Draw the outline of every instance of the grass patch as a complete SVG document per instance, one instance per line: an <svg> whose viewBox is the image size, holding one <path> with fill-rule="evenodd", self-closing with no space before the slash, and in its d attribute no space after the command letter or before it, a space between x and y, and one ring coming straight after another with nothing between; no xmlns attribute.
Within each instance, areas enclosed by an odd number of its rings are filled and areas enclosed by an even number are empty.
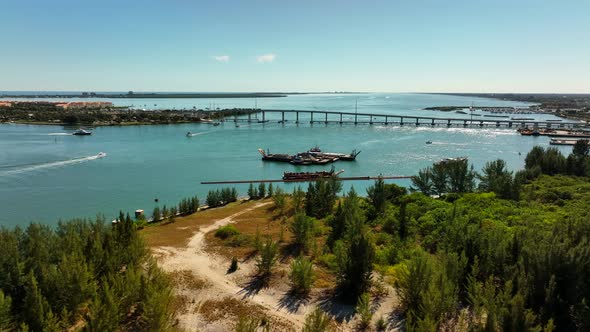
<svg viewBox="0 0 590 332"><path fill-rule="evenodd" d="M183 270L179 271L172 271L169 275L173 284L178 288L182 287L192 291L207 288L211 285L208 281L195 276L190 270Z"/></svg>
<svg viewBox="0 0 590 332"><path fill-rule="evenodd" d="M230 216L250 207L254 206L257 202L233 202L221 208L216 208L207 210L176 218L176 222L165 224L160 223L152 224L140 231L140 233L149 247L174 247L178 248L185 247L188 243L191 237L203 226L209 225L216 221Z"/></svg>
<svg viewBox="0 0 590 332"><path fill-rule="evenodd" d="M269 317L262 306L233 298L228 296L220 300L207 300L200 305L199 313L205 321L209 323L224 319L230 319L237 324L239 317L247 317L258 322L266 322L270 327L272 331L292 331L292 324L286 321L278 319L274 317Z"/></svg>

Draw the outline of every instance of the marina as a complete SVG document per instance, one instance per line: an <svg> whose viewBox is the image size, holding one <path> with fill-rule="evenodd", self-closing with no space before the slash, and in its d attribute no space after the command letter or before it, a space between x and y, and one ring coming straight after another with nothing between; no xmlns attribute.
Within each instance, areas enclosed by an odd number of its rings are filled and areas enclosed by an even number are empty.
<svg viewBox="0 0 590 332"><path fill-rule="evenodd" d="M519 133L524 136L547 136L551 137L572 138L590 138L590 131L561 130L555 130L540 128L542 129L536 128L523 128L518 130Z"/></svg>

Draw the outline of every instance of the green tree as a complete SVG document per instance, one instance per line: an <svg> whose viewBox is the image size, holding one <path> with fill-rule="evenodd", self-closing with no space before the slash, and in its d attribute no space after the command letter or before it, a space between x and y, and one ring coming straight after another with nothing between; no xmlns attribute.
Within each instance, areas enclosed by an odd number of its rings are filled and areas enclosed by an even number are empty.
<svg viewBox="0 0 590 332"><path fill-rule="evenodd" d="M431 178L431 168L430 167L423 169L419 170L418 175L411 177L412 185L411 189L414 191L419 191L426 195L432 195L433 191L433 184Z"/></svg>
<svg viewBox="0 0 590 332"><path fill-rule="evenodd" d="M433 193L441 195L449 191L448 184L448 178L449 176L446 167L445 163L435 163L432 168L429 177L432 183Z"/></svg>
<svg viewBox="0 0 590 332"><path fill-rule="evenodd" d="M122 315L120 311L119 302L116 300L115 295L111 287L108 283L106 279L103 279L102 286L100 289L98 297L91 303L87 317L87 324L84 330L91 332L114 332L119 330L119 325Z"/></svg>
<svg viewBox="0 0 590 332"><path fill-rule="evenodd" d="M301 332L327 332L331 331L331 320L329 316L318 307L315 310L306 316L304 326Z"/></svg>
<svg viewBox="0 0 590 332"><path fill-rule="evenodd" d="M369 201L372 205L378 215L382 215L385 210L386 200L387 202L385 184L383 178L379 177L372 186L367 189L367 193Z"/></svg>
<svg viewBox="0 0 590 332"><path fill-rule="evenodd" d="M14 327L14 319L12 315L12 300L10 296L6 296L0 288L0 331L11 331Z"/></svg>
<svg viewBox="0 0 590 332"><path fill-rule="evenodd" d="M37 280L31 271L26 277L25 290L25 294L23 312L23 317L29 326L34 331L43 331L45 320L51 310L47 301L39 289Z"/></svg>
<svg viewBox="0 0 590 332"><path fill-rule="evenodd" d="M404 267L400 272L395 284L397 288L403 310L408 314L415 318L422 318L422 305L423 295L428 289L433 277L433 266L427 253L423 252L419 252L406 263Z"/></svg>
<svg viewBox="0 0 590 332"><path fill-rule="evenodd" d="M364 223L364 219L353 219L347 226L345 238L336 242L334 251L336 256L337 270L337 279L340 290L347 297L357 300L360 295L369 289L372 276L373 264L375 257L375 248L367 227Z"/></svg>
<svg viewBox="0 0 590 332"><path fill-rule="evenodd" d="M369 327L372 319L373 314L371 310L370 295L366 292L359 296L359 299L357 300L357 304L355 308L356 314L359 315L360 321L360 325L361 329L365 329Z"/></svg>
<svg viewBox="0 0 590 332"><path fill-rule="evenodd" d="M282 213L284 212L285 205L286 201L286 196L281 188L277 188L272 196L273 201L276 208Z"/></svg>
<svg viewBox="0 0 590 332"><path fill-rule="evenodd" d="M255 188L253 183L250 183L247 193L250 199L257 199L258 197L258 193L256 188Z"/></svg>
<svg viewBox="0 0 590 332"><path fill-rule="evenodd" d="M266 187L264 182L262 182L259 184L258 191L258 195L256 195L260 198L265 198L266 196Z"/></svg>
<svg viewBox="0 0 590 332"><path fill-rule="evenodd" d="M475 187L475 182L476 174L474 170L473 171L473 166L469 167L468 162L465 158L464 160L456 160L450 161L444 164L443 169L447 174L448 182L447 189L452 193L461 193L472 192Z"/></svg>
<svg viewBox="0 0 590 332"><path fill-rule="evenodd" d="M298 186L293 190L292 197L292 202L294 211L297 212L302 211L303 207L304 208L306 193Z"/></svg>
<svg viewBox="0 0 590 332"><path fill-rule="evenodd" d="M269 182L268 191L268 195L269 197L273 197L274 195L274 190L272 182L270 184Z"/></svg>
<svg viewBox="0 0 590 332"><path fill-rule="evenodd" d="M514 187L515 185L512 176L512 172L508 171L504 160L498 159L487 163L482 170L482 174L477 176L480 181L478 189L485 192L494 192L500 197L506 199L518 198L518 192Z"/></svg>
<svg viewBox="0 0 590 332"><path fill-rule="evenodd" d="M306 257L300 256L292 261L291 266L290 278L292 290L297 293L304 294L308 294L311 290L312 285L315 279L312 262Z"/></svg>
<svg viewBox="0 0 590 332"><path fill-rule="evenodd" d="M294 243L297 247L300 252L308 253L311 243L313 239L314 231L314 220L302 213L297 213L294 217L288 229L293 233L294 237Z"/></svg>
<svg viewBox="0 0 590 332"><path fill-rule="evenodd" d="M257 266L259 275L264 279L268 279L270 276L278 258L278 244L272 240L269 235L266 240L261 246L259 251L259 255L257 261Z"/></svg>
<svg viewBox="0 0 590 332"><path fill-rule="evenodd" d="M162 217L160 213L160 208L156 206L154 209L154 212L152 212L152 220L154 221L158 221L163 218Z"/></svg>

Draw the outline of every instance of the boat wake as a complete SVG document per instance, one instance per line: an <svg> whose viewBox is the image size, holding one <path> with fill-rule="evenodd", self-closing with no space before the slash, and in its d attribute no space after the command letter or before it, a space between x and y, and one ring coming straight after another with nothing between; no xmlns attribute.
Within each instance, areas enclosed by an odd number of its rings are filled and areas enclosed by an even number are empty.
<svg viewBox="0 0 590 332"><path fill-rule="evenodd" d="M101 158L106 157L106 153L100 152L99 154L90 156L61 161L52 162L39 164L19 165L9 166L4 166L0 167L0 176L19 174L33 171L37 170L64 166L81 163L88 161L96 160ZM1 170L6 169L8 170Z"/></svg>
<svg viewBox="0 0 590 332"><path fill-rule="evenodd" d="M200 132L198 133L193 133L187 134L187 137L193 137L198 136L209 133L207 132Z"/></svg>
<svg viewBox="0 0 590 332"><path fill-rule="evenodd" d="M72 136L72 134L70 133L50 133L46 135L50 136Z"/></svg>

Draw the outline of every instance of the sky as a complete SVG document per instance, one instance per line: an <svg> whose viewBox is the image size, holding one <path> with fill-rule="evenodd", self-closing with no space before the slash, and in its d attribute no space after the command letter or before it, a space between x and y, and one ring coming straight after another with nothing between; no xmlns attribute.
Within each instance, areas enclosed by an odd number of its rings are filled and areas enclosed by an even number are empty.
<svg viewBox="0 0 590 332"><path fill-rule="evenodd" d="M527 92L590 93L590 1L584 0L383 0L352 1L348 0L201 1L193 0L109 0L91 1L69 0L0 0L0 91L154 91L215 92L293 91L308 92L337 91L389 92Z"/></svg>

